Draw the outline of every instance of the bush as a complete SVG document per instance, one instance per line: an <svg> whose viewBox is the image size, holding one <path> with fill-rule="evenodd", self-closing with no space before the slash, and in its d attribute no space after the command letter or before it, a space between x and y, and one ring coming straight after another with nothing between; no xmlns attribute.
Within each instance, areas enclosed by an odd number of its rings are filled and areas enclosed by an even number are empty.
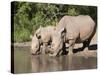
<svg viewBox="0 0 100 75"><path fill-rule="evenodd" d="M68 15L74 16L79 15L90 15L95 21L96 23L97 17L97 7L88 6L84 6L70 5L55 4L43 3L39 3L23 2L14 2L14 4L13 2L14 6L12 6L13 12L11 14L12 18L14 18L14 42L22 42L30 40L29 36L33 33L34 35L34 33L40 26L40 25L44 27L50 25L56 25L63 16Z"/></svg>
<svg viewBox="0 0 100 75"><path fill-rule="evenodd" d="M75 8L69 8L68 11L68 15L73 16L79 15L77 11L76 12Z"/></svg>
<svg viewBox="0 0 100 75"><path fill-rule="evenodd" d="M21 29L20 29L16 31L15 30L14 37L14 41L17 42L29 41L30 40L29 37L30 39L30 34L29 30L28 30L24 28L23 28Z"/></svg>

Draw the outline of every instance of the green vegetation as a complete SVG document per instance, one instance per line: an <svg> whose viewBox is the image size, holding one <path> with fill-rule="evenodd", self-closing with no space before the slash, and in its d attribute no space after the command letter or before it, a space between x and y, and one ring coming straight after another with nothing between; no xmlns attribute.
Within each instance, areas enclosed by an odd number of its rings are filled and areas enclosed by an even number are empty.
<svg viewBox="0 0 100 75"><path fill-rule="evenodd" d="M97 9L96 7L88 6L78 6L70 5L56 4L40 3L23 2L22 2L15 2L11 3L13 4L12 8L13 10L11 14L13 19L14 19L14 24L13 22L14 28L14 39L11 41L17 42L21 42L28 41L31 39L29 38L32 33L33 35L36 30L37 29L41 26L40 25L44 27L50 25L56 25L59 21L64 15L70 15L72 16L81 15L79 14L84 15L90 15L95 21L96 23L97 17Z"/></svg>

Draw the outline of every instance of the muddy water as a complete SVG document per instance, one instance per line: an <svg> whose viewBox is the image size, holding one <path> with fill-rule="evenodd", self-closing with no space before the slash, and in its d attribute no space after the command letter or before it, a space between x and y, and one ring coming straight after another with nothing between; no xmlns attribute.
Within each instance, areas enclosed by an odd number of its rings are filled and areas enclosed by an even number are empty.
<svg viewBox="0 0 100 75"><path fill-rule="evenodd" d="M83 56L79 56L73 55L72 56L64 55L57 57L50 57L47 55L34 55L34 56L30 54L30 49L28 48L20 48L16 47L14 50L14 73L28 73L32 72L30 73L39 72L45 72L58 71L62 71L73 70L88 69L93 69L97 68L97 58L95 57L91 57L93 56L87 57L87 58Z"/></svg>

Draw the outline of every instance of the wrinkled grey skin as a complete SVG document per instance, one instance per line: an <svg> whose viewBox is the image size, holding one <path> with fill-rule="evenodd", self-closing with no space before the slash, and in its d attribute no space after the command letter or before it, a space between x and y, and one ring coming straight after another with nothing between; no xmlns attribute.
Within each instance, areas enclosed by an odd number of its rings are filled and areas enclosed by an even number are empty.
<svg viewBox="0 0 100 75"><path fill-rule="evenodd" d="M90 16L86 16L80 15L78 16L65 16L61 19L56 27L55 33L53 34L52 38L52 42L51 46L52 44L51 48L53 52L54 50L53 54L49 54L52 56L55 56L60 52L62 48L61 48L63 44L62 42L67 43L69 43L69 50L68 48L69 52L69 55L73 54L73 48L76 42L77 43L83 42L83 45L85 41L88 41L90 43L92 37L93 31L94 33L95 24L91 17ZM61 29L62 30L65 29L66 31L64 35L64 37L62 37L62 33ZM86 43L85 44L86 46Z"/></svg>
<svg viewBox="0 0 100 75"><path fill-rule="evenodd" d="M35 34L38 39L40 44L42 44L42 54L44 54L49 51L49 49L48 45L51 41L51 38L55 28L56 27L50 26L46 27L41 27L37 30Z"/></svg>

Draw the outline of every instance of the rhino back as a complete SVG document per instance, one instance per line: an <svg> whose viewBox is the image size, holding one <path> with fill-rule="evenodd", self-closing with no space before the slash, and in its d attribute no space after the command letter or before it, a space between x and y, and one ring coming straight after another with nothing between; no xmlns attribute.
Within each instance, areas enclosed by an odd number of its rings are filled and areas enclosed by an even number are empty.
<svg viewBox="0 0 100 75"><path fill-rule="evenodd" d="M95 25L95 24L91 17L89 16L80 15L78 16L65 16L59 21L58 26L57 25L58 30L64 27L66 30L66 39L74 39L81 38L79 39L83 41L84 40L85 40L90 37L90 36L93 32Z"/></svg>
<svg viewBox="0 0 100 75"><path fill-rule="evenodd" d="M83 41L89 38L92 34L94 32L95 24L94 22L90 16L79 16L77 17L77 20L76 20L78 23L77 24L79 25L79 31L80 31L80 38ZM77 20L79 20L77 21ZM79 22L78 21L79 21Z"/></svg>
<svg viewBox="0 0 100 75"><path fill-rule="evenodd" d="M41 36L42 41L45 42L49 42L50 40L50 38L54 30L54 27L53 26L49 26L44 28L43 29L41 32L42 35Z"/></svg>

